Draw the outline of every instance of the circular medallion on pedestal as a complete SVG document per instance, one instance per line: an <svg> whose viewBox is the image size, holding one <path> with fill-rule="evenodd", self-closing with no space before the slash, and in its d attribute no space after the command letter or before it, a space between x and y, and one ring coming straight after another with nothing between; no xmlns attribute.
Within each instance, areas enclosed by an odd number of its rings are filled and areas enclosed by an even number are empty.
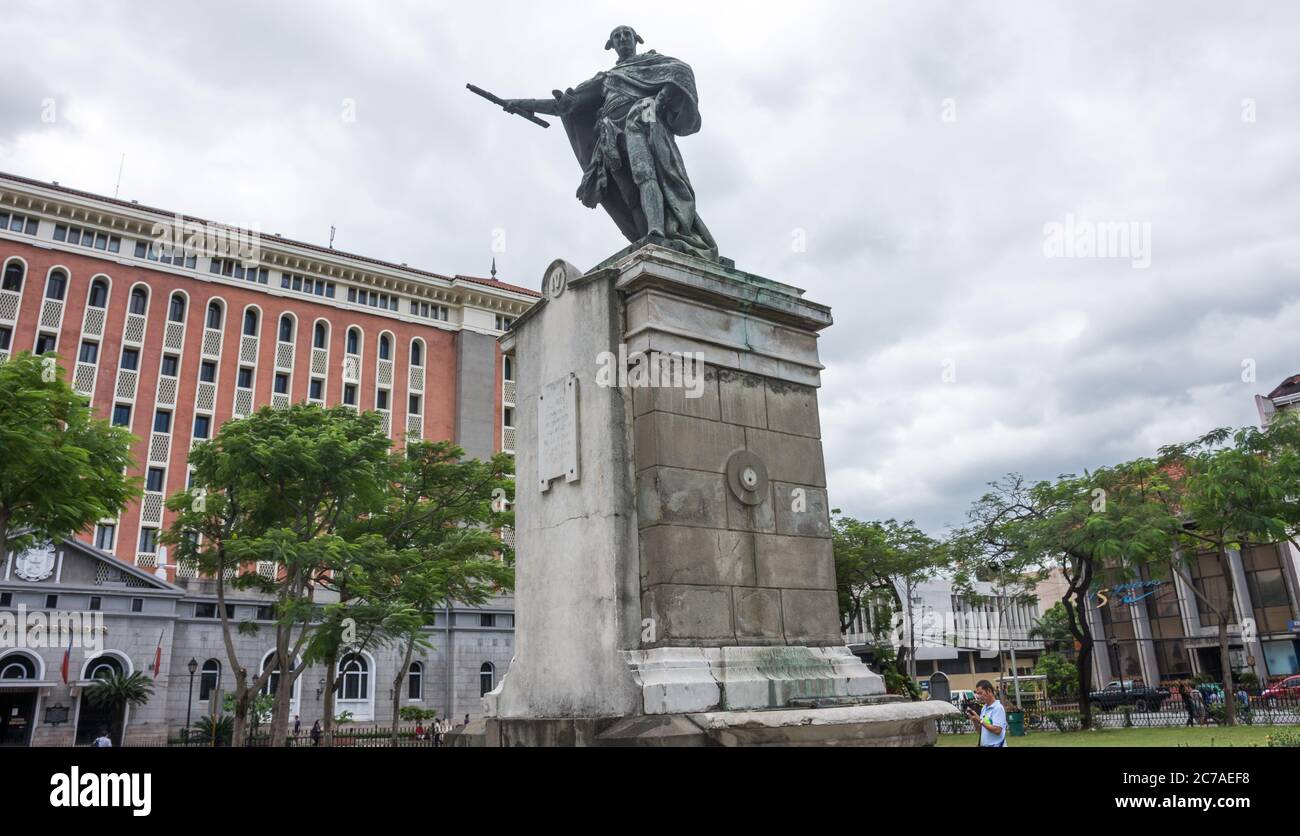
<svg viewBox="0 0 1300 836"><path fill-rule="evenodd" d="M727 462L726 469L729 488L732 492L743 504L751 506L759 505L769 497L768 489L769 481L766 467L762 460L752 452L743 450L733 453Z"/></svg>
<svg viewBox="0 0 1300 836"><path fill-rule="evenodd" d="M543 285L543 293L548 298L557 298L564 292L571 277L577 275L576 270L572 265L562 259L556 259L548 267L544 274Z"/></svg>

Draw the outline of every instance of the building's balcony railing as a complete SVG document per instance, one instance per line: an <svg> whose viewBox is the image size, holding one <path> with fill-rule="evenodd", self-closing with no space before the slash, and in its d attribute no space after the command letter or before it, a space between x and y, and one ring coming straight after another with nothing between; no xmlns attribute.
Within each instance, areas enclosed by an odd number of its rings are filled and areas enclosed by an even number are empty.
<svg viewBox="0 0 1300 836"><path fill-rule="evenodd" d="M141 523L151 525L161 525L164 507L164 496L162 492L144 491L141 501Z"/></svg>
<svg viewBox="0 0 1300 836"><path fill-rule="evenodd" d="M20 292L6 290L0 292L0 320L8 322L16 321L18 313L21 296Z"/></svg>
<svg viewBox="0 0 1300 836"><path fill-rule="evenodd" d="M157 389L157 400L159 406L174 407L176 403L179 386L179 379L174 376L163 375L159 377Z"/></svg>
<svg viewBox="0 0 1300 836"><path fill-rule="evenodd" d="M180 322L168 321L165 327L164 334L164 347L166 350L179 352L183 348L185 328L184 324Z"/></svg>
<svg viewBox="0 0 1300 836"><path fill-rule="evenodd" d="M73 389L79 394L89 397L93 396L97 372L97 366L93 363L77 362L74 374Z"/></svg>
<svg viewBox="0 0 1300 836"><path fill-rule="evenodd" d="M82 337L102 337L106 318L106 310L103 308L88 306L85 310L83 317Z"/></svg>
<svg viewBox="0 0 1300 836"><path fill-rule="evenodd" d="M221 354L222 340L222 333L220 329L205 328L201 350L204 357L219 358Z"/></svg>
<svg viewBox="0 0 1300 836"><path fill-rule="evenodd" d="M140 344L143 342L146 324L146 317L141 314L128 314L126 318L123 337L123 341L127 343Z"/></svg>

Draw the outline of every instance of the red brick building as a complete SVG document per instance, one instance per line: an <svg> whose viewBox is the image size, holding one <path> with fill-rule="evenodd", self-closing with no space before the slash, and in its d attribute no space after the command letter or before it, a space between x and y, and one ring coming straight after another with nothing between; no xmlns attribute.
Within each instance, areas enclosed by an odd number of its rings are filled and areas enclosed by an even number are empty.
<svg viewBox="0 0 1300 836"><path fill-rule="evenodd" d="M89 398L97 414L129 428L139 439L134 454L146 493L117 520L107 520L82 538L125 561L150 568L158 566L157 532L168 524L163 499L185 485L191 440L211 437L222 422L261 408L305 401L379 411L397 444L410 435L430 439L453 439L476 458L513 446L513 385L510 369L497 350L496 337L540 295L534 291L485 278L440 275L265 234L255 239L230 227L0 172L0 361L23 350L58 353L75 389ZM202 236L159 238L159 225L252 243L254 248L233 254L196 245Z"/></svg>

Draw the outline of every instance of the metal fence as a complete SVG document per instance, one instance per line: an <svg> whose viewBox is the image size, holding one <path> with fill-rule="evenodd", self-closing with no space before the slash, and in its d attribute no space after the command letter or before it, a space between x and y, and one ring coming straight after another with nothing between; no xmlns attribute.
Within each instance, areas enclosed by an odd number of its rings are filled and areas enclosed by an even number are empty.
<svg viewBox="0 0 1300 836"><path fill-rule="evenodd" d="M334 732L332 745L337 748L436 748L447 744L446 735L436 737L429 728L419 729L413 726L400 726L395 741L389 728L342 729ZM136 747L213 748L213 741L204 739L196 733L185 736L164 736L128 738L123 746ZM313 740L308 730L286 736L286 745L290 747L307 748L328 745L323 735L319 743ZM262 729L252 733L246 746L251 748L270 747L270 738ZM219 741L217 748L229 748L229 742Z"/></svg>
<svg viewBox="0 0 1300 836"><path fill-rule="evenodd" d="M1180 690L1174 687L1167 696L1141 691L1125 694L1103 694L1092 702L1092 724L1094 728L1159 727L1222 725L1226 722L1226 708L1221 689L1201 686L1199 700L1193 698L1189 709ZM1241 693L1236 697L1236 722L1241 725L1300 725L1300 696L1265 694L1266 690ZM1026 730L1034 731L1072 731L1081 727L1081 713L1078 701L1026 698L1021 702ZM974 733L973 724L964 716L948 716L940 721L939 732L951 734ZM1004 698L1004 706L1013 711L1012 703Z"/></svg>

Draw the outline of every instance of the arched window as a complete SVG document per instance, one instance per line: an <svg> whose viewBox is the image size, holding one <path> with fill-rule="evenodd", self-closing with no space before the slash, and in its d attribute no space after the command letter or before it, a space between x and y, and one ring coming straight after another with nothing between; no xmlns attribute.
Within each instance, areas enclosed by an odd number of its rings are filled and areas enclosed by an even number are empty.
<svg viewBox="0 0 1300 836"><path fill-rule="evenodd" d="M494 666L489 662L485 662L481 665L480 672L480 697L488 694L494 687Z"/></svg>
<svg viewBox="0 0 1300 836"><path fill-rule="evenodd" d="M106 308L108 296L108 287L107 282L103 279L98 278L92 281L88 301L88 306L96 308Z"/></svg>
<svg viewBox="0 0 1300 836"><path fill-rule="evenodd" d="M257 336L258 330L258 316L256 310L250 309L245 312L244 319L243 334L247 336Z"/></svg>
<svg viewBox="0 0 1300 836"><path fill-rule="evenodd" d="M417 661L410 664L408 671L408 699L413 700L422 700L422 692L423 664Z"/></svg>
<svg viewBox="0 0 1300 836"><path fill-rule="evenodd" d="M385 334L380 336L378 352L379 359L384 360L389 360L391 355L390 347L391 341L388 335Z"/></svg>
<svg viewBox="0 0 1300 836"><path fill-rule="evenodd" d="M216 659L209 659L203 663L200 676L199 700L203 702L209 701L211 695L219 686L221 675L221 663Z"/></svg>
<svg viewBox="0 0 1300 836"><path fill-rule="evenodd" d="M133 314L142 315L146 314L148 299L148 295L145 289L141 287L136 287L131 292L129 302L129 313Z"/></svg>
<svg viewBox="0 0 1300 836"><path fill-rule="evenodd" d="M262 668L263 672L271 670L270 674L260 691L264 695L274 696L281 681L281 671L277 666L277 656L275 650L270 650L263 659ZM296 701L300 694L302 676L295 678L291 700ZM291 670L297 667L299 659L294 658L289 665Z"/></svg>
<svg viewBox="0 0 1300 836"><path fill-rule="evenodd" d="M316 322L314 329L314 335L313 344L315 348L323 349L327 347L327 340L328 334L326 326L323 322Z"/></svg>
<svg viewBox="0 0 1300 836"><path fill-rule="evenodd" d="M125 673L121 661L114 656L102 655L92 660L86 667L86 679L92 680L108 678L115 675L121 676Z"/></svg>
<svg viewBox="0 0 1300 836"><path fill-rule="evenodd" d="M339 680L337 693L340 698L346 700L365 700L369 698L369 674L367 660L359 654L348 654L339 661L338 676Z"/></svg>
<svg viewBox="0 0 1300 836"><path fill-rule="evenodd" d="M223 323L223 307L218 301L213 301L208 304L207 313L206 328L220 330Z"/></svg>
<svg viewBox="0 0 1300 836"><path fill-rule="evenodd" d="M359 353L359 332L356 328L352 328L347 331L346 350L347 354L355 355Z"/></svg>
<svg viewBox="0 0 1300 836"><path fill-rule="evenodd" d="M49 299L58 300L63 300L64 298L67 286L67 274L60 270L55 270L48 276L45 296Z"/></svg>
<svg viewBox="0 0 1300 836"><path fill-rule="evenodd" d="M410 360L410 364L413 366L422 366L422 345L417 339L411 343Z"/></svg>
<svg viewBox="0 0 1300 836"><path fill-rule="evenodd" d="M286 314L281 317L279 324L279 341L289 343L293 341L293 318Z"/></svg>
<svg viewBox="0 0 1300 836"><path fill-rule="evenodd" d="M181 323L184 322L186 307L185 299L182 294L176 293L171 297L169 305L168 319L173 322Z"/></svg>
<svg viewBox="0 0 1300 836"><path fill-rule="evenodd" d="M503 380L512 381L514 380L513 366L513 358L509 356L504 357L503 372Z"/></svg>
<svg viewBox="0 0 1300 836"><path fill-rule="evenodd" d="M25 275L25 268L22 262L15 260L5 266L3 276L3 280L0 289L8 291L21 292Z"/></svg>
<svg viewBox="0 0 1300 836"><path fill-rule="evenodd" d="M22 654L14 654L0 660L0 680L37 680L36 666L32 659Z"/></svg>

